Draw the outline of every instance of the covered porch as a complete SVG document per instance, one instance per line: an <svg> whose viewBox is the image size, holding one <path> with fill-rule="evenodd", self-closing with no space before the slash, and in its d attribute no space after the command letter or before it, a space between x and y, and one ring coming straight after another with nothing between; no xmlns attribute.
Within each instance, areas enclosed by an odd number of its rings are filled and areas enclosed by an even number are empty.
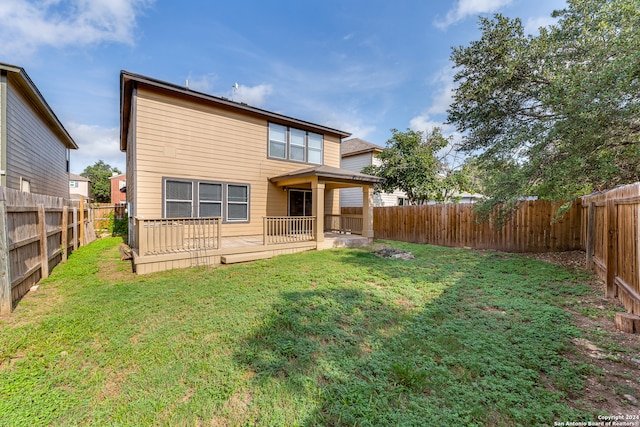
<svg viewBox="0 0 640 427"><path fill-rule="evenodd" d="M270 182L283 190L291 192L307 192L310 199L308 203L311 209L309 213L320 221L321 226L316 228L315 237L317 242L323 242L325 232L329 232L350 235L359 235L371 241L373 237L373 184L381 182L380 178L339 168L322 165L298 170L282 175L270 178ZM328 194L338 193L338 189L358 187L362 190L362 215L341 214L339 210L339 203L326 206L325 202ZM289 214L294 215L290 208Z"/></svg>
<svg viewBox="0 0 640 427"><path fill-rule="evenodd" d="M135 233L137 244L133 252L133 263L135 271L142 274L176 268L239 262L268 258L276 255L346 246L362 246L370 243L373 238L373 185L380 178L326 166L317 166L270 178L270 184L287 193L287 215L260 217L262 234L225 235L222 218L165 218L161 219L135 218ZM339 209L339 202L325 207L325 200L331 199L338 189L347 187L361 187L363 196L363 215L342 215L334 210Z"/></svg>

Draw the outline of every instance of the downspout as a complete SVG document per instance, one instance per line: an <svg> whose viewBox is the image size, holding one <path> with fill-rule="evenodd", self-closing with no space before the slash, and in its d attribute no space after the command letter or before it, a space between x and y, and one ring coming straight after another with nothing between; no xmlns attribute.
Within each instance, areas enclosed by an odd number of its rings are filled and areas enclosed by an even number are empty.
<svg viewBox="0 0 640 427"><path fill-rule="evenodd" d="M0 73L0 187L6 187L7 183L7 91L8 87L7 78L7 71L3 69Z"/></svg>

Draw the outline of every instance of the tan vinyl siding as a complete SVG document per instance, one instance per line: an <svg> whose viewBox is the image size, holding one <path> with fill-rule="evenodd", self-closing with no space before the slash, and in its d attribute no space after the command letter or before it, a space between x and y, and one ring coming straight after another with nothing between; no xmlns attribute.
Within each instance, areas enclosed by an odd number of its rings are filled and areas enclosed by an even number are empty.
<svg viewBox="0 0 640 427"><path fill-rule="evenodd" d="M30 188L33 193L69 198L69 177L67 169L67 149L63 143L43 120L21 91L9 80L7 95L6 127L7 133L7 187L20 190L20 177L30 182Z"/></svg>
<svg viewBox="0 0 640 427"><path fill-rule="evenodd" d="M135 106L136 121L135 136L136 170L134 183L137 196L136 215L148 218L158 218L162 216L162 177L206 180L250 185L250 223L223 224L225 236L253 234L261 234L263 217L267 215L287 215L287 193L269 182L269 178L310 166L308 164L277 160L267 159L268 135L268 123L266 119L252 116L157 93L138 88ZM325 135L324 144L324 160L326 165L339 166L339 138ZM129 145L128 151L133 152L133 147Z"/></svg>
<svg viewBox="0 0 640 427"><path fill-rule="evenodd" d="M134 128L135 130L135 102L132 102L131 107L133 111L131 114L131 120L128 124L127 145L129 148L126 152L126 174L127 178L126 199L128 206L129 225L128 242L129 245L133 245L137 240L136 232L137 229L134 225L134 219L137 215L136 194L136 174L137 170L135 162L135 152L136 145ZM134 101L136 97L135 90L132 96Z"/></svg>

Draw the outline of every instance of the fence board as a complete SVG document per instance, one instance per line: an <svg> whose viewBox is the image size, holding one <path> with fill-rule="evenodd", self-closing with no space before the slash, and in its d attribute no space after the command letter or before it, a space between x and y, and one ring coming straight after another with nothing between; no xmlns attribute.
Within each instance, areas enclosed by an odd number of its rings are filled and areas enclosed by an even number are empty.
<svg viewBox="0 0 640 427"><path fill-rule="evenodd" d="M86 225L75 222L76 216L69 222L70 207L77 211L78 202L51 196L31 194L2 187L0 193L0 314L10 313L13 306L31 287L44 277L60 262L65 261L71 247L76 248L80 244L77 240L77 233L73 234L73 239L68 238L70 229L84 229Z"/></svg>
<svg viewBox="0 0 640 427"><path fill-rule="evenodd" d="M593 210L593 226L583 231L582 236L588 251L587 256L592 261L589 265L607 285L606 296L617 296L629 312L640 315L640 255L639 251L640 231L640 183L622 186L605 192L593 194L582 198L583 211ZM591 238L593 241L592 245L588 244Z"/></svg>
<svg viewBox="0 0 640 427"><path fill-rule="evenodd" d="M553 204L548 201L525 201L511 219L501 227L497 225L494 217L488 222L479 222L471 204L443 204L412 206L374 207L374 234L375 238L457 247L466 247L501 250L513 252L542 252L581 249L580 236L582 215L580 202L576 203L562 216L556 221L555 216L560 204Z"/></svg>

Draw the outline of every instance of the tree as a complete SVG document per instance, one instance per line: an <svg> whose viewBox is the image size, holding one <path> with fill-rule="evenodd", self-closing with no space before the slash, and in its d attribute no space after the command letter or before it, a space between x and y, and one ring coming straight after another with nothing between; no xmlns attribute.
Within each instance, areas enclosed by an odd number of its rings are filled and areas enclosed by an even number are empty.
<svg viewBox="0 0 640 427"><path fill-rule="evenodd" d="M446 155L438 155L451 144L449 140L443 137L439 128L435 128L432 132L423 132L411 130L404 132L392 129L392 136L387 142L387 147L377 156L381 162L380 166L373 165L365 167L362 172L378 176L384 178L384 183L376 185L375 192L392 192L396 190L403 190L412 204L421 203L431 200L442 201L450 201L456 192L468 190L469 181L464 168L451 168L445 160Z"/></svg>
<svg viewBox="0 0 640 427"><path fill-rule="evenodd" d="M541 30L537 36L526 36L521 21L496 14L492 19L480 18L481 39L465 47L454 48L451 57L457 69L454 79L457 84L447 120L466 134L461 147L464 152L477 154L477 163L492 175L486 190L493 203L515 203L520 196L533 195L552 200L569 199L597 190L640 180L640 58L636 50L640 43L640 9L636 0L569 0L566 9L554 12L557 23Z"/></svg>
<svg viewBox="0 0 640 427"><path fill-rule="evenodd" d="M111 186L109 178L115 173L117 174L121 174L121 172L118 168L112 167L101 160L99 160L92 166L87 166L80 175L91 180L90 186L92 197L94 197L96 202L105 203L111 202Z"/></svg>

